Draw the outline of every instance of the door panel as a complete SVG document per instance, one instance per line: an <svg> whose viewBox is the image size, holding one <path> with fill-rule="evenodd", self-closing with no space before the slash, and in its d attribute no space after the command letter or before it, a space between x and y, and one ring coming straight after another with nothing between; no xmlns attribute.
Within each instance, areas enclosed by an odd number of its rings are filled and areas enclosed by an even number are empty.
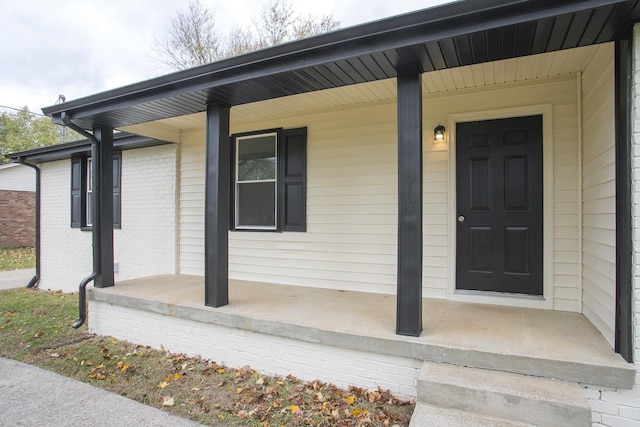
<svg viewBox="0 0 640 427"><path fill-rule="evenodd" d="M543 283L543 231L542 116L513 118L462 123L457 124L456 135L457 199L457 289L535 295L542 295Z"/></svg>

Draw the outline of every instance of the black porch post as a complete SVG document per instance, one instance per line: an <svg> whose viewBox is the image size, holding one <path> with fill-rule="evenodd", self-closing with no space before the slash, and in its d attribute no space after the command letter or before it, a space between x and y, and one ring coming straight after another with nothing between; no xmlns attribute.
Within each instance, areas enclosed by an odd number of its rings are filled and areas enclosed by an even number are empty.
<svg viewBox="0 0 640 427"><path fill-rule="evenodd" d="M231 166L229 132L230 107L224 105L212 104L207 106L206 135L205 209L205 305L213 307L220 307L228 304L228 245L230 185L230 170Z"/></svg>
<svg viewBox="0 0 640 427"><path fill-rule="evenodd" d="M632 61L633 53L632 31L627 31L626 35L615 42L615 75L616 109L615 113L616 131L615 147L616 159L616 312L615 350L629 362L633 362L632 302L633 297L632 280L632 256L633 252L632 235L632 230L631 139L631 127Z"/></svg>
<svg viewBox="0 0 640 427"><path fill-rule="evenodd" d="M398 167L398 199L397 310L396 333L400 335L419 336L422 331L422 259L423 255L422 222L422 183L423 177L422 154L422 110L421 69L417 66L409 66L398 69L397 74Z"/></svg>
<svg viewBox="0 0 640 427"><path fill-rule="evenodd" d="M93 188L92 193L93 201L92 212L93 216L92 221L94 270L97 274L93 285L98 288L114 286L114 278L113 263L114 258L113 229L113 128L106 126L98 126L93 129L94 136L99 143L93 142L91 151L92 161L92 176Z"/></svg>

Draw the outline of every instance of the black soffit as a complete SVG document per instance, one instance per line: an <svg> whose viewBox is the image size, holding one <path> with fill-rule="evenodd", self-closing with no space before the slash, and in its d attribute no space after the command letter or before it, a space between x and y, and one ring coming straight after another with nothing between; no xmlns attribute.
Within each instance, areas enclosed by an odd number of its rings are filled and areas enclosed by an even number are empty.
<svg viewBox="0 0 640 427"><path fill-rule="evenodd" d="M584 1L538 0L500 1L494 0L466 0L337 31L193 68L43 109L58 122L62 112L67 112L75 123L88 130L96 125L119 127L205 111L207 103L218 103L233 106L303 93L396 77L396 68L417 63L426 72L543 53L613 41L627 28L640 18L640 0L588 0Z"/></svg>

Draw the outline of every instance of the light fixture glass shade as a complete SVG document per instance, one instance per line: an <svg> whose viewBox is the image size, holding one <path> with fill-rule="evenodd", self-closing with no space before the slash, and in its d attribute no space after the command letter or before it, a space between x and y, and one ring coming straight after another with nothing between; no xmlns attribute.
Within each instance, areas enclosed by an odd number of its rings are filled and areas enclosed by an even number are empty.
<svg viewBox="0 0 640 427"><path fill-rule="evenodd" d="M439 125L434 128L434 141L437 142L441 142L445 141L445 134L446 130L444 126L443 125Z"/></svg>

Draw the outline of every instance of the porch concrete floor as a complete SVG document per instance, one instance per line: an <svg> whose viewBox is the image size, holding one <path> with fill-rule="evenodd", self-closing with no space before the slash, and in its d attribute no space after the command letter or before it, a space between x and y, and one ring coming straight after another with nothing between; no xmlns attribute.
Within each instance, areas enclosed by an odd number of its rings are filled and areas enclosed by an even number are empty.
<svg viewBox="0 0 640 427"><path fill-rule="evenodd" d="M636 369L614 352L604 338L583 315L575 313L423 299L423 332L419 338L395 335L396 296L269 284L231 280L229 287L229 305L218 308L204 307L204 280L202 276L165 275L120 282L110 288L90 289L90 299L199 321L340 347L438 362L540 376L616 388L632 388Z"/></svg>

